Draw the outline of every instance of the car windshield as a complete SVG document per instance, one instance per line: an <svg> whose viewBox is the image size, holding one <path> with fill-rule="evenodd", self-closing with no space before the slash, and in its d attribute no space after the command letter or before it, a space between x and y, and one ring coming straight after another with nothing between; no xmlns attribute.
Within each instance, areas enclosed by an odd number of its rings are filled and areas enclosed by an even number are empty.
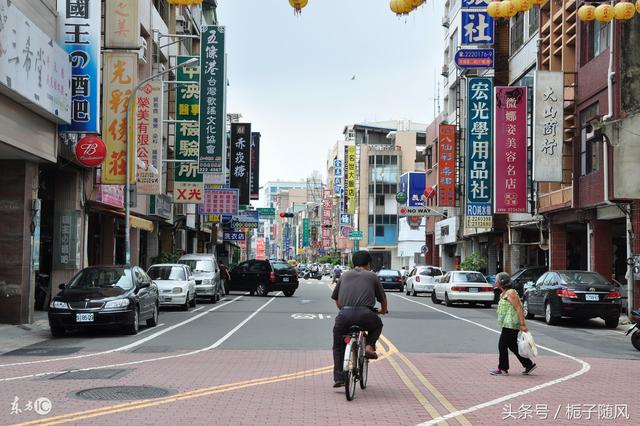
<svg viewBox="0 0 640 426"><path fill-rule="evenodd" d="M590 272L580 272L560 272L559 274L564 282L568 284L575 285L605 285L609 283L600 275L596 273Z"/></svg>
<svg viewBox="0 0 640 426"><path fill-rule="evenodd" d="M154 266L149 269L148 274L153 280L184 280L186 279L183 267L177 266Z"/></svg>
<svg viewBox="0 0 640 426"><path fill-rule="evenodd" d="M292 271L293 269L291 265L287 263L283 262L272 262L271 264L274 270L277 271Z"/></svg>
<svg viewBox="0 0 640 426"><path fill-rule="evenodd" d="M214 270L213 262L210 260L183 259L177 263L184 264L190 267L192 271L197 272L213 272Z"/></svg>
<svg viewBox="0 0 640 426"><path fill-rule="evenodd" d="M70 289L85 289L100 288L119 287L125 290L133 289L133 283L131 274L131 270L122 268L112 267L92 267L81 271L67 284L65 288Z"/></svg>
<svg viewBox="0 0 640 426"><path fill-rule="evenodd" d="M464 283L487 283L486 279L481 273L477 272L454 272L453 282Z"/></svg>
<svg viewBox="0 0 640 426"><path fill-rule="evenodd" d="M419 271L420 276L421 275L426 276L438 276L442 275L442 273L439 269L433 268L424 268Z"/></svg>
<svg viewBox="0 0 640 426"><path fill-rule="evenodd" d="M380 270L378 273L378 275L385 276L400 276L400 272L399 271L391 270Z"/></svg>

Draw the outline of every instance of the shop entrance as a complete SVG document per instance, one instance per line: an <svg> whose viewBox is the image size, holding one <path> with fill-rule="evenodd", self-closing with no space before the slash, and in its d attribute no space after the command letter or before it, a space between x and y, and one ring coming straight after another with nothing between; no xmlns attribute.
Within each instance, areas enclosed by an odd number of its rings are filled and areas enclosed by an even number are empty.
<svg viewBox="0 0 640 426"><path fill-rule="evenodd" d="M568 224L566 227L566 231L567 264L567 270L587 270L588 262L587 233L587 228L586 224Z"/></svg>

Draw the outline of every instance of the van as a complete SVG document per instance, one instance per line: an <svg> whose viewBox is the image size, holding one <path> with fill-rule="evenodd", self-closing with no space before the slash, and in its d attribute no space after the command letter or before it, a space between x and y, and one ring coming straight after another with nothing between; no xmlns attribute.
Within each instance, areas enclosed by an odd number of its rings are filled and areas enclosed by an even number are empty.
<svg viewBox="0 0 640 426"><path fill-rule="evenodd" d="M196 283L196 297L203 298L209 299L213 304L219 301L225 293L220 274L220 269L215 254L211 253L206 253L202 254L184 254L177 262L189 266L191 270Z"/></svg>

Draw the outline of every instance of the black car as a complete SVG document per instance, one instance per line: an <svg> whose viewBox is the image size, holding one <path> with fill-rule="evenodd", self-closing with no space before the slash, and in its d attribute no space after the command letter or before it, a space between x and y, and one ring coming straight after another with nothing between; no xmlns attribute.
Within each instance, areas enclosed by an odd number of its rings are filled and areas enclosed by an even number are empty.
<svg viewBox="0 0 640 426"><path fill-rule="evenodd" d="M542 275L534 286L528 288L524 295L523 308L526 318L532 318L536 315L542 315L549 325L557 324L562 316L586 319L600 317L605 320L606 327L611 328L617 327L621 310L621 295L617 288L598 273L583 271L551 271Z"/></svg>
<svg viewBox="0 0 640 426"><path fill-rule="evenodd" d="M396 289L402 292L404 288L404 285L400 271L394 270L383 269L377 272L378 277L383 286L384 289Z"/></svg>
<svg viewBox="0 0 640 426"><path fill-rule="evenodd" d="M157 287L143 269L136 267L112 266L96 266L83 269L74 276L69 283L60 285L61 291L51 300L48 315L51 332L54 337L63 336L67 330L94 327L110 327L121 328L130 334L138 334L140 320L146 320L147 327L155 327L158 322L159 304Z"/></svg>
<svg viewBox="0 0 640 426"><path fill-rule="evenodd" d="M539 278L543 274L548 271L548 267L544 266L531 266L519 270L513 274L511 278L512 282L512 286L518 293L521 298L523 297L524 293L524 288L527 283L536 283Z"/></svg>
<svg viewBox="0 0 640 426"><path fill-rule="evenodd" d="M230 291L249 291L251 295L267 296L269 292L282 291L287 297L291 297L297 289L299 284L297 272L290 264L284 261L258 260L251 260L241 263L231 270Z"/></svg>

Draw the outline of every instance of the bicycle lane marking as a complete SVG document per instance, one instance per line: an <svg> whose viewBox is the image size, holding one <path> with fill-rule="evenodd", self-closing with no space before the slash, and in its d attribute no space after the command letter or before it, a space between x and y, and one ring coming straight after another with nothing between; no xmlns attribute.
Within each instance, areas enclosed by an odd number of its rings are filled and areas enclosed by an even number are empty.
<svg viewBox="0 0 640 426"><path fill-rule="evenodd" d="M203 312L148 336L123 346L105 351L66 357L43 359L45 360L28 361L4 364L0 364L0 368L5 367L10 367L30 365L54 362L58 361L73 360L110 354L112 353L125 351L134 348L166 333L196 320L214 311L230 304L244 297L244 295L235 298L223 304L218 305ZM5 379L0 378L0 382L4 381Z"/></svg>
<svg viewBox="0 0 640 426"><path fill-rule="evenodd" d="M429 426L434 425L444 420L450 419L496 405L500 403L526 395L551 386L571 380L588 372L591 368L590 364L578 358L550 348L538 344L537 347L552 353L579 363L581 366L580 370L568 375L513 393L464 409L453 412L425 422L420 424L420 426ZM454 318L474 325L489 331L493 333L500 334L500 332L477 322L464 318L418 301L412 300L400 295L394 295L394 296L416 304L421 305Z"/></svg>

